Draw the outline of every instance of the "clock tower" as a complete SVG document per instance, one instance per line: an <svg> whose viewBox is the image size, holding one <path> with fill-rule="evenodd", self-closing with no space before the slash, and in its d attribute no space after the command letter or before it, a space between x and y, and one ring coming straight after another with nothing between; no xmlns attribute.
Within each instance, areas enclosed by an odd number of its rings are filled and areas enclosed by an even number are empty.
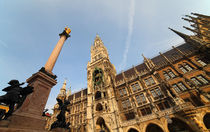
<svg viewBox="0 0 210 132"><path fill-rule="evenodd" d="M114 80L116 75L116 71L114 65L112 64L111 63L109 59L108 52L101 39L97 34L96 37L94 41L94 43L91 47L91 59L89 63L88 61L87 67L88 93L87 117L87 127L88 131L97 132L103 130L107 132L112 131L117 131L118 127L118 123L117 122L118 118L117 113L118 109L114 93Z"/></svg>

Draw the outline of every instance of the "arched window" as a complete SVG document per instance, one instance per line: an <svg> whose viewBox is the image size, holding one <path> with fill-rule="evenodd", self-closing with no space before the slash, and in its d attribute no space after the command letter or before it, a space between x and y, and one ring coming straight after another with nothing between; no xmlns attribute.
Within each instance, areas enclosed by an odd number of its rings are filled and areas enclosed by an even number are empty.
<svg viewBox="0 0 210 132"><path fill-rule="evenodd" d="M101 92L99 91L97 91L95 95L95 98L96 100L101 99Z"/></svg>
<svg viewBox="0 0 210 132"><path fill-rule="evenodd" d="M96 111L102 111L103 109L103 107L101 103L98 103L96 106Z"/></svg>

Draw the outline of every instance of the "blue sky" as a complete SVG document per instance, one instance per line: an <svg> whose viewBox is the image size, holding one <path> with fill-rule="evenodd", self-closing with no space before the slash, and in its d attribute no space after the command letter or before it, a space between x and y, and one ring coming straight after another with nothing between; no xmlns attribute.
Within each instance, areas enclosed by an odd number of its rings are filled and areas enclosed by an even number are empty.
<svg viewBox="0 0 210 132"><path fill-rule="evenodd" d="M47 103L47 108L52 108L56 101L55 99L58 94L65 77L67 80L67 87L72 86L72 91L75 92L87 87L86 74L86 69L87 63L90 59L90 48L97 33L100 36L108 50L111 62L114 64L118 73L121 71L143 62L142 53L149 58L156 56L160 51L163 52L171 48L172 45L177 45L183 42L183 40L167 28L170 27L187 34L192 34L181 27L190 25L180 18L193 12L210 15L209 0L179 0L174 1L170 0L98 0L12 0L0 0L0 85L1 89L7 86L8 81L12 79L17 79L21 82L23 82L42 67L44 66L48 58L59 38L58 34L62 32L66 24L72 29L71 36L64 45L53 71L58 77L58 81L57 85L53 87ZM0 95L4 94L2 91Z"/></svg>

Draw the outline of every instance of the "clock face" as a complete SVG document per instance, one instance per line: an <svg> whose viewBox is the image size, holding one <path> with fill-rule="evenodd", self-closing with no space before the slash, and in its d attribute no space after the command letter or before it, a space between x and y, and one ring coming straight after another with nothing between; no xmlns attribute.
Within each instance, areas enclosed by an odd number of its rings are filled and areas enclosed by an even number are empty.
<svg viewBox="0 0 210 132"><path fill-rule="evenodd" d="M94 72L93 73L93 77L94 85L98 85L102 82L103 78L103 73L101 68L95 68Z"/></svg>

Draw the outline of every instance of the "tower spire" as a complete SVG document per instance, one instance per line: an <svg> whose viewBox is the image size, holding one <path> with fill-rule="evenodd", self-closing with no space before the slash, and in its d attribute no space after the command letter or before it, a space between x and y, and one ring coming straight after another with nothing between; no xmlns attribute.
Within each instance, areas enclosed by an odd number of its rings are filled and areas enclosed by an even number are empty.
<svg viewBox="0 0 210 132"><path fill-rule="evenodd" d="M104 45L103 44L103 43L101 39L97 33L94 41L94 45L95 47L100 46Z"/></svg>
<svg viewBox="0 0 210 132"><path fill-rule="evenodd" d="M106 48L103 43L103 42L97 33L96 35L93 46L91 46L91 62L94 62L100 60L104 58L109 59L108 52Z"/></svg>
<svg viewBox="0 0 210 132"><path fill-rule="evenodd" d="M62 99L66 97L66 80L65 78L62 88L61 87L60 92L58 96L59 97L63 98Z"/></svg>
<svg viewBox="0 0 210 132"><path fill-rule="evenodd" d="M67 91L67 99L71 94L71 85Z"/></svg>
<svg viewBox="0 0 210 132"><path fill-rule="evenodd" d="M187 35L183 33L182 33L171 28L169 28L169 29L184 39L185 41L189 39L191 37Z"/></svg>

